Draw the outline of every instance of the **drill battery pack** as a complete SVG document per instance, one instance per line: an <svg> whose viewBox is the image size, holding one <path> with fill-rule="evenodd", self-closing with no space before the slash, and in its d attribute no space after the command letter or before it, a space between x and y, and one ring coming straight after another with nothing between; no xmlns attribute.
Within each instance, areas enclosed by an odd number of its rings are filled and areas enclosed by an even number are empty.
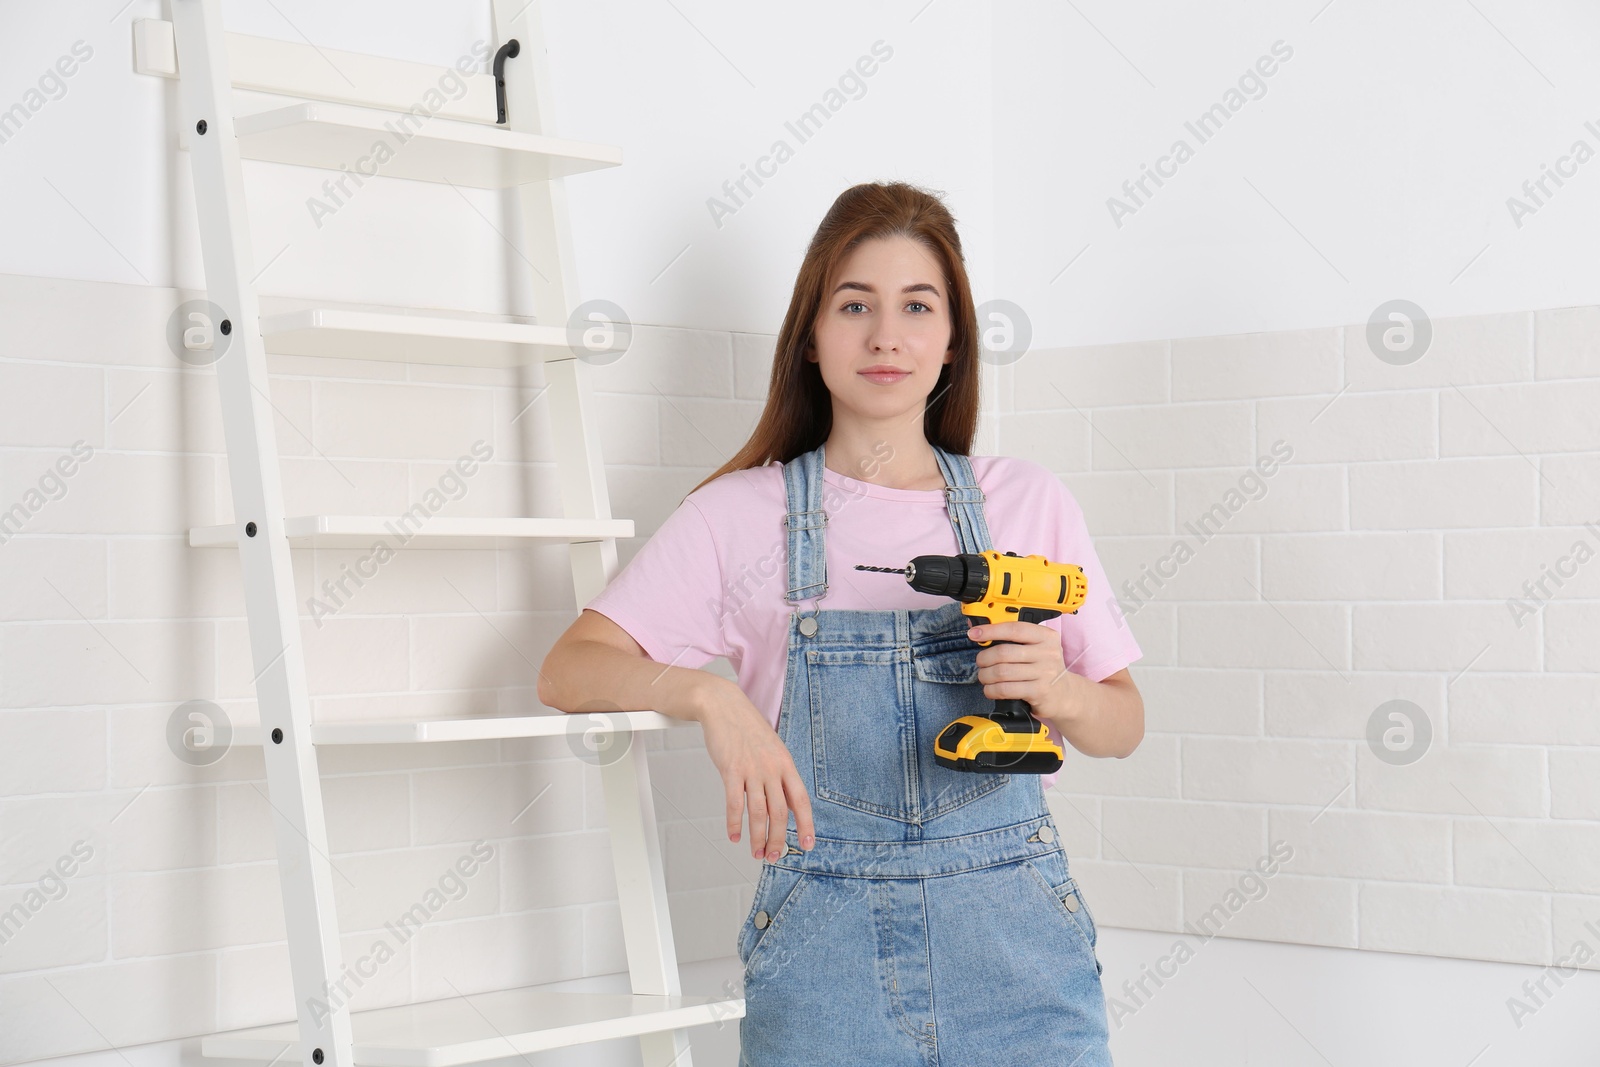
<svg viewBox="0 0 1600 1067"><path fill-rule="evenodd" d="M937 764L954 770L987 773L1046 774L1056 772L1063 764L1063 749L1049 738L1046 724L1030 719L1036 730L1029 732L1013 729L991 717L968 715L955 720L942 730L935 740L934 757Z"/></svg>

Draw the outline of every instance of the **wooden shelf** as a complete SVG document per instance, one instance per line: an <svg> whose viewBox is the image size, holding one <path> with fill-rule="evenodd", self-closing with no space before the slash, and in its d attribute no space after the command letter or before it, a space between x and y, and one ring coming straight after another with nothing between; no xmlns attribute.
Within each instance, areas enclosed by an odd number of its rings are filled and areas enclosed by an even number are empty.
<svg viewBox="0 0 1600 1067"><path fill-rule="evenodd" d="M491 124L314 100L238 116L234 124L241 158L336 170L346 167L362 176L394 177L483 188L505 188L616 166L623 160L620 147L518 132ZM380 162L374 146L381 142L392 154ZM195 133L184 129L180 147L188 147Z"/></svg>
<svg viewBox="0 0 1600 1067"><path fill-rule="evenodd" d="M744 999L739 997L573 992L529 987L351 1013L353 1063L373 1067L455 1067L586 1043L702 1025L744 1016ZM301 1049L297 1023L287 1022L202 1037L201 1056L293 1063L310 1061Z"/></svg>
<svg viewBox="0 0 1600 1067"><path fill-rule="evenodd" d="M492 518L431 517L414 526L402 525L398 517L313 515L284 518L285 533L292 546L321 548L368 547L381 538L393 549L404 547L440 549L525 547L529 541L573 543L635 536L632 519L575 519L530 517ZM189 529L189 542L192 547L236 548L242 533L239 522Z"/></svg>

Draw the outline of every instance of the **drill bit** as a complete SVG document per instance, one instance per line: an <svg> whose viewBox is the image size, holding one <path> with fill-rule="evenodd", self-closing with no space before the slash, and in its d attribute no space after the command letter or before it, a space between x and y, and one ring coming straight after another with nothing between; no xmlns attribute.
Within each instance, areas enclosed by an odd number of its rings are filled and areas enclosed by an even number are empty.
<svg viewBox="0 0 1600 1067"><path fill-rule="evenodd" d="M905 575L910 571L910 567L884 567L865 565L856 565L855 569L860 570L890 573L895 573Z"/></svg>

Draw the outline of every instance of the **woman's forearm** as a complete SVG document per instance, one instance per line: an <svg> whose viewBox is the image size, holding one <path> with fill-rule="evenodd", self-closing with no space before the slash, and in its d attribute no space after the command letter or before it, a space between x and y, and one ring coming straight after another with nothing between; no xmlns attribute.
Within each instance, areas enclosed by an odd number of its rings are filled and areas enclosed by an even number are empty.
<svg viewBox="0 0 1600 1067"><path fill-rule="evenodd" d="M1039 712L1040 716L1050 722L1072 746L1088 755L1098 757L1127 757L1137 748L1144 735L1144 711L1142 697L1125 668L1100 682L1094 682L1077 675L1065 675L1062 680L1075 679L1070 685L1070 695L1062 708Z"/></svg>
<svg viewBox="0 0 1600 1067"><path fill-rule="evenodd" d="M697 721L708 691L717 684L728 684L724 678L696 668L668 666L599 641L575 640L559 644L549 652L539 670L538 695L540 702L567 713L582 712L653 710L680 719Z"/></svg>

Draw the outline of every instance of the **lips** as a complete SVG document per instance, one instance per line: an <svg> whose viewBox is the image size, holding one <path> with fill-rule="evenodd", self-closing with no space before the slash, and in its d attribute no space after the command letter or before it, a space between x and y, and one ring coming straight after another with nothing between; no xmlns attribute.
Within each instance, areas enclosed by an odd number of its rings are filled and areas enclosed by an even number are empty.
<svg viewBox="0 0 1600 1067"><path fill-rule="evenodd" d="M909 377L910 371L900 370L888 367L880 367L860 372L862 377L878 384L892 384Z"/></svg>

